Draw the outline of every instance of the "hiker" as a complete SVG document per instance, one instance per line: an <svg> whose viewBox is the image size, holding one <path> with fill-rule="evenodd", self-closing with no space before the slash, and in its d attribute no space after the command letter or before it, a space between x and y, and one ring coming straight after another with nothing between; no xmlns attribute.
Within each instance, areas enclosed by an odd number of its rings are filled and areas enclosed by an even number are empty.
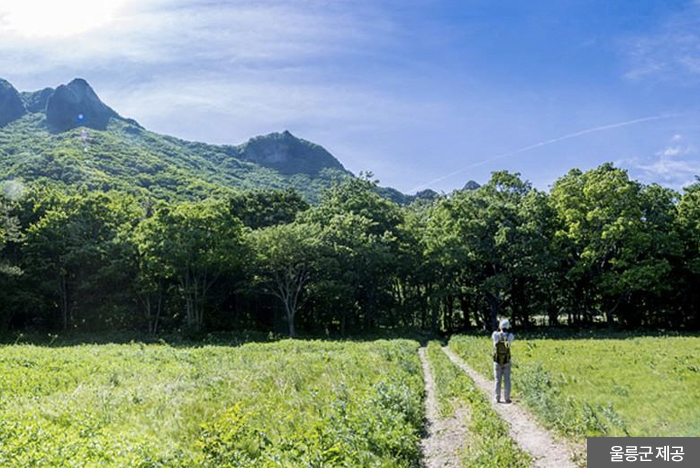
<svg viewBox="0 0 700 468"><path fill-rule="evenodd" d="M511 378L511 344L514 338L513 334L509 332L510 326L508 319L502 319L499 324L499 331L494 331L492 335L493 347L494 370L495 386L495 400L498 404L501 400L501 379L504 379L504 399L506 403L510 403Z"/></svg>

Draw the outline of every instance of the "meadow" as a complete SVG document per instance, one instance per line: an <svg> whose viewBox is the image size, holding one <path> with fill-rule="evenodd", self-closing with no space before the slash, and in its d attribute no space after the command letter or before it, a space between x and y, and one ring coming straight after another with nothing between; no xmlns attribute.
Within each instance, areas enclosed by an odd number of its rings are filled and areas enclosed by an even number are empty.
<svg viewBox="0 0 700 468"><path fill-rule="evenodd" d="M238 346L172 346L165 344L118 344L45 347L30 345L6 345L0 353L0 466L7 467L254 467L416 467L420 459L418 445L423 423L423 381L415 341L330 342L286 340L273 343L251 343Z"/></svg>
<svg viewBox="0 0 700 468"><path fill-rule="evenodd" d="M45 344L7 344L0 347L0 467L106 467L173 468L324 467L419 468L423 462L419 444L424 432L424 385L417 340L399 338L358 341L288 340L267 342L216 339L213 343L181 342L79 344L68 342ZM700 370L697 357L700 352L700 337L624 335L606 338L594 333L565 339L518 336L514 346L513 399L529 407L541 423L577 443L585 441L585 436L700 436ZM507 428L469 376L454 366L435 341L428 343L427 356L434 377L441 416L451 416L457 407L466 410L467 438L461 459L466 467L529 466L532 459L509 438ZM478 372L491 377L491 348L488 337L453 336L448 345Z"/></svg>
<svg viewBox="0 0 700 468"><path fill-rule="evenodd" d="M585 442L585 436L700 436L700 358L700 337L682 336L637 336L626 334L601 338L599 334L592 334L555 339L535 336L529 337L517 336L513 346L513 399L526 404L540 421L576 442ZM491 377L492 371L490 338L481 336L453 336L448 345L481 374Z"/></svg>

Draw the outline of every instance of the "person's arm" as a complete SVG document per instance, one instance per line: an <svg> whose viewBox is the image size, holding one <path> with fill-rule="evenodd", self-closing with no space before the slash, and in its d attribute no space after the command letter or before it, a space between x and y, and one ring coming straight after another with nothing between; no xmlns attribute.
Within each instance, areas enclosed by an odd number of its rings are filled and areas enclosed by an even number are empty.
<svg viewBox="0 0 700 468"><path fill-rule="evenodd" d="M508 335L508 342L509 348L514 338L514 334L510 333Z"/></svg>

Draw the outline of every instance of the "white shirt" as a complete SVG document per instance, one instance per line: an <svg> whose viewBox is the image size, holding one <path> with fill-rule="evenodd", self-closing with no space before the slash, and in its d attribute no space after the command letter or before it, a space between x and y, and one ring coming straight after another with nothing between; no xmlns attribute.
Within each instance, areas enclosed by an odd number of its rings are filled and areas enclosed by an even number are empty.
<svg viewBox="0 0 700 468"><path fill-rule="evenodd" d="M514 339L514 335L512 333L508 332L494 331L492 335L492 339L494 346L495 346L497 342L501 340L501 335L505 335L505 339L506 337L508 344L509 348L511 344Z"/></svg>

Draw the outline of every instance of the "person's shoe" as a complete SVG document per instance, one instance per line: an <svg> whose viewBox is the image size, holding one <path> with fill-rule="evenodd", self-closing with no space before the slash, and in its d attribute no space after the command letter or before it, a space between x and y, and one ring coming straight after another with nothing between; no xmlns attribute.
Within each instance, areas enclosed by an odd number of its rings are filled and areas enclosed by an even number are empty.
<svg viewBox="0 0 700 468"><path fill-rule="evenodd" d="M511 400L510 399L506 399L505 402L505 403L510 404L511 402Z"/></svg>
<svg viewBox="0 0 700 468"><path fill-rule="evenodd" d="M496 403L500 403L501 402L499 398L494 398L494 402Z"/></svg>

